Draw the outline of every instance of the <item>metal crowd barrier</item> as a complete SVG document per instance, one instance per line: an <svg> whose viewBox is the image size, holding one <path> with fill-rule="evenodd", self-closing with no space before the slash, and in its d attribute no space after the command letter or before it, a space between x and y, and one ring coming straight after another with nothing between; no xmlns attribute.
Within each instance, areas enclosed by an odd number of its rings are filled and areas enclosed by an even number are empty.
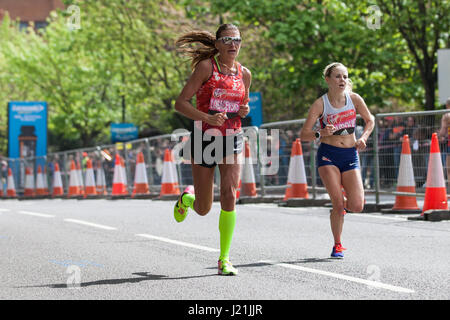
<svg viewBox="0 0 450 320"><path fill-rule="evenodd" d="M35 176L40 165L51 193L55 166L57 162L61 172L64 191L68 193L70 169L73 162L84 172L86 168L86 159L91 159L95 169L100 165L104 170L108 192L112 187L115 154L119 154L124 160L128 188L131 195L133 186L137 153L143 152L151 193L160 193L164 153L165 148L171 149L187 138L190 132L181 130L180 132L151 137L127 142L52 153L44 157L40 157L13 159L0 157L1 165L0 177L4 195L6 191L8 168L12 170L18 195L23 193L26 167L32 168ZM378 205L380 194L397 194L396 186L401 150L401 140L404 134L408 134L410 139L417 196L422 196L424 192L431 137L432 133L440 130L442 116L450 110L392 113L375 114L375 128L367 143L367 149L360 153L361 174L366 192L375 194ZM244 127L244 133L249 139L257 189L260 196L284 194L286 188L292 143L299 137L305 119L264 123L259 127ZM326 192L320 180L316 166L317 142L302 142L302 148L308 187L313 199ZM190 160L179 157L176 165L179 183L181 187L192 184ZM440 144L444 170L447 168L445 159L448 142L442 140ZM356 134L358 138L362 132L364 123L358 116ZM278 170L267 174L264 170L277 160ZM216 169L215 190L217 191L220 184L220 177ZM261 144L263 138L268 150L262 150ZM447 169L443 172L447 179Z"/></svg>

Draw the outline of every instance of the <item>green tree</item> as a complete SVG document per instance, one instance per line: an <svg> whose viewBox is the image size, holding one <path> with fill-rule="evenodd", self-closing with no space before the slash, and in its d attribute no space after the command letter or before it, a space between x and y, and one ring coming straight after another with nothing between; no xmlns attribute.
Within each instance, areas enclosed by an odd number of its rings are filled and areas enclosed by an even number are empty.
<svg viewBox="0 0 450 320"><path fill-rule="evenodd" d="M46 100L49 105L49 128L50 144L58 147L54 149L69 149L109 142L109 123L125 121L137 124L142 132L149 128L160 132L171 132L173 128L187 125L183 117L175 115L173 104L190 69L175 52L174 43L176 36L184 26L185 20L180 9L172 3L167 1L121 0L95 1L65 1L67 5L74 4L79 6L81 29L69 28L72 13L61 11L52 13L46 30L36 31L32 28L20 32L17 23L4 19L1 31L2 45L0 49L1 65L6 67L0 72L1 86L7 89L0 97L1 104L11 100Z"/></svg>
<svg viewBox="0 0 450 320"><path fill-rule="evenodd" d="M415 62L415 66L418 68L422 84L425 91L424 104L426 110L433 110L436 106L437 68L437 53L438 49L450 47L450 40L449 36L450 24L450 2L439 0L412 0L408 1L392 0L381 0L376 2L384 15L385 12L386 16L383 22L383 28L392 29L397 31L405 41L408 49Z"/></svg>
<svg viewBox="0 0 450 320"><path fill-rule="evenodd" d="M272 120L299 118L305 115L311 102L323 92L324 84L322 70L329 62L340 61L349 67L350 76L354 82L354 90L362 95L368 104L378 109L387 108L391 110L399 105L413 105L419 100L421 91L419 73L403 39L398 33L385 28L374 30L368 27L366 19L370 16L368 3L360 4L354 1L343 1L253 0L223 3L217 0L209 0L209 10L217 14L228 13L227 19L240 25L243 30L255 30L260 36L252 46L258 47L257 55L253 49L251 55L246 56L244 49L242 58L250 68L254 76L253 90L263 90L265 119Z"/></svg>

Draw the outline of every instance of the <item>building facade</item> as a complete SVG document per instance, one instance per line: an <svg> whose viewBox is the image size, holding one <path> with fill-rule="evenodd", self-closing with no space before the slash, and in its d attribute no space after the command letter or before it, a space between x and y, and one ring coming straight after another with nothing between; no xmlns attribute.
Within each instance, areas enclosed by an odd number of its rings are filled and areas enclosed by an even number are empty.
<svg viewBox="0 0 450 320"><path fill-rule="evenodd" d="M32 21L36 29L43 28L47 25L46 19L47 19L51 11L58 9L64 9L65 7L61 0L0 0L0 21L7 12L11 20L19 20L21 28L26 28Z"/></svg>

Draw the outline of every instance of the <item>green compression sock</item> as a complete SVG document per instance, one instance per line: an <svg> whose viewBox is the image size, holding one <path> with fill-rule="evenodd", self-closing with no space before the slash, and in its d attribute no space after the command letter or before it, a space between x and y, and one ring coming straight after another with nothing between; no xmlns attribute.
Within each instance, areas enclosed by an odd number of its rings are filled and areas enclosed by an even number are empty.
<svg viewBox="0 0 450 320"><path fill-rule="evenodd" d="M221 210L219 220L220 242L220 258L221 260L229 258L229 253L231 245L234 230L236 222L236 210L230 211Z"/></svg>
<svg viewBox="0 0 450 320"><path fill-rule="evenodd" d="M182 200L183 205L187 206L194 210L194 208L195 194L191 194L187 193L183 195Z"/></svg>

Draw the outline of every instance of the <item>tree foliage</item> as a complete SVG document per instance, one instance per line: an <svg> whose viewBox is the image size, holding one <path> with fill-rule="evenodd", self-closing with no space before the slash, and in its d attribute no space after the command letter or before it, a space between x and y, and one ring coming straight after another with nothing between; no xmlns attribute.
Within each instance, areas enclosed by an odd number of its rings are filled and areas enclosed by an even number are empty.
<svg viewBox="0 0 450 320"><path fill-rule="evenodd" d="M298 118L305 115L311 102L323 92L324 84L322 72L326 65L335 61L339 61L347 65L354 84L354 90L362 95L368 104L377 110L399 111L409 108L422 108L424 104L424 93L427 89L421 79L421 72L417 65L418 61L408 49L408 41L397 28L408 21L398 21L385 10L380 13L381 23L380 28L370 28L368 22L372 14L370 1L339 1L335 0L309 1L287 0L283 1L263 0L229 1L209 0L209 9L218 15L228 12L228 19L240 25L242 29L257 32L260 36L257 43L249 44L258 50L258 55L252 50L250 55L245 56L246 44L243 45L243 57L254 75L254 89L263 91L266 119L274 120ZM442 32L445 25L444 8L436 5L437 1L429 5L434 9L426 12L427 22L430 26L439 24ZM437 37L444 38L446 34L422 39L426 47ZM404 7L418 6L414 0L402 1ZM430 53L434 60L429 63L436 69L436 55ZM400 14L406 14L404 8L399 8ZM437 47L445 47L441 41ZM424 31L428 34L431 27Z"/></svg>
<svg viewBox="0 0 450 320"><path fill-rule="evenodd" d="M190 72L190 64L176 52L174 42L181 33L193 29L203 29L214 33L220 23L231 22L239 25L244 40L239 60L252 71L253 79L251 91L262 91L264 122L301 118L305 116L311 103L326 90L322 74L324 66L337 60L347 65L354 90L362 96L373 112L382 111L400 111L410 109L432 109L436 107L436 50L449 46L449 2L434 0L409 0L377 1L379 12L374 14L372 1L334 0L244 0L240 1L198 0L94 0L78 1L66 0L66 6L76 4L80 10L80 29L73 30L68 24L73 14L66 11L53 12L45 29L36 31L31 27L21 31L17 22L5 18L0 26L0 104L4 106L11 100L46 100L49 106L49 126L50 144L55 151L109 142L109 124L113 122L132 122L139 126L140 132L146 135L157 132L170 132L176 128L188 126L189 121L174 111L174 103ZM0 108L0 138L6 136L6 108ZM369 19L380 18L379 28L370 28ZM6 150L6 139L2 139L0 150Z"/></svg>

